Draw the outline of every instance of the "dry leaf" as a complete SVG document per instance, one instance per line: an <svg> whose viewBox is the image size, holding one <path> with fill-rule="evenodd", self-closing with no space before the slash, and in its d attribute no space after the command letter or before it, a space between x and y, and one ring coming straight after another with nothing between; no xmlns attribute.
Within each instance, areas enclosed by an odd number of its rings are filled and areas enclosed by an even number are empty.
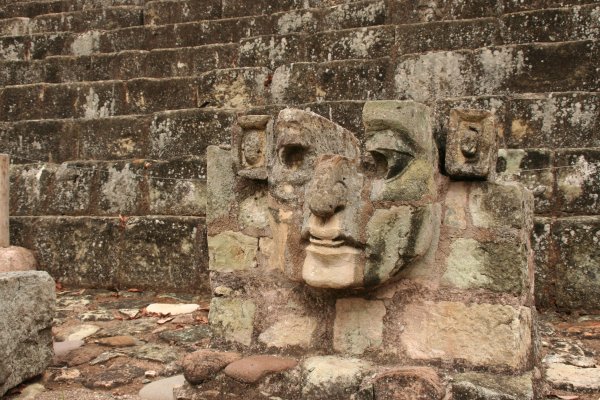
<svg viewBox="0 0 600 400"><path fill-rule="evenodd" d="M168 318L163 318L158 320L157 323L161 325L171 321L175 318L173 317L166 317Z"/></svg>

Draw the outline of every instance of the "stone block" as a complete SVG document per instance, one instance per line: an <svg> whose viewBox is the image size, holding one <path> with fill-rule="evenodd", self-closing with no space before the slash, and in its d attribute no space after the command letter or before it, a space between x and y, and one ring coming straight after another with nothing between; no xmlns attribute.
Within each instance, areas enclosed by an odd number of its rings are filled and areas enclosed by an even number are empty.
<svg viewBox="0 0 600 400"><path fill-rule="evenodd" d="M524 186L533 195L534 205L534 209L537 214L546 214L553 210L556 203L554 184L555 182L555 175L552 169L553 160L554 156L553 152L543 149L503 149L498 152L498 159L496 168L498 175L498 180L506 182L517 182Z"/></svg>
<svg viewBox="0 0 600 400"><path fill-rule="evenodd" d="M536 305L540 308L548 308L553 306L556 289L555 287L557 279L551 258L553 253L552 226L552 221L550 218L536 217L534 221L533 229L531 233L531 243L534 254L535 275L534 292Z"/></svg>
<svg viewBox="0 0 600 400"><path fill-rule="evenodd" d="M558 219L552 229L552 235L557 248L558 259L555 266L556 274L556 306L562 309L573 309L596 310L600 308L600 245L600 220L596 217L575 217L571 218Z"/></svg>
<svg viewBox="0 0 600 400"><path fill-rule="evenodd" d="M208 145L230 144L229 132L234 122L234 114L229 112L213 110L194 109L196 110L182 110L158 112L154 114L150 125L149 140L149 156L153 158L174 158L186 155L198 156L204 154Z"/></svg>
<svg viewBox="0 0 600 400"><path fill-rule="evenodd" d="M127 85L130 113L135 114L142 114L172 109L188 109L197 107L196 85L197 83L195 79L187 78L169 78L163 79L141 78L127 81Z"/></svg>
<svg viewBox="0 0 600 400"><path fill-rule="evenodd" d="M366 379L361 386L361 389L357 395L356 400L382 400L386 399L395 400L418 400L422 399L435 400L441 400L445 394L445 389L436 371L427 367L406 367L402 368L395 368Z"/></svg>
<svg viewBox="0 0 600 400"><path fill-rule="evenodd" d="M130 6L112 7L109 6L102 9L90 9L43 15L38 16L30 20L29 27L31 33L58 32L83 32L92 29L112 30L132 26L142 25L143 21L142 11L141 7Z"/></svg>
<svg viewBox="0 0 600 400"><path fill-rule="evenodd" d="M152 288L166 291L183 292L200 292L207 293L209 289L206 241L205 219L200 217L166 217L129 217L124 225L120 222L121 235L119 246L119 255L115 279L118 285L125 287L144 288Z"/></svg>
<svg viewBox="0 0 600 400"><path fill-rule="evenodd" d="M503 36L504 43L558 42L574 41L579 40L596 39L599 33L598 16L600 12L600 6L591 4L578 7L548 9L509 14L502 17L504 27Z"/></svg>
<svg viewBox="0 0 600 400"><path fill-rule="evenodd" d="M267 196L266 191L259 191L240 202L239 207L238 224L243 231L253 236L263 236L270 231L270 227L269 220L270 216L267 204Z"/></svg>
<svg viewBox="0 0 600 400"><path fill-rule="evenodd" d="M235 195L233 191L235 183L235 176L233 168L233 161L230 150L226 150L215 146L209 146L207 150L207 189L208 193L207 206L207 221L209 225L220 219L228 219L234 207Z"/></svg>
<svg viewBox="0 0 600 400"><path fill-rule="evenodd" d="M317 320L310 317L290 315L284 315L277 321L259 335L258 340L269 347L283 348L294 347L308 348L312 345L313 336L317 327Z"/></svg>
<svg viewBox="0 0 600 400"><path fill-rule="evenodd" d="M309 399L338 398L348 398L354 393L358 391L361 382L364 376L368 373L371 366L368 362L354 358L344 358L332 356L319 356L306 359L302 366L303 383L302 394L302 398Z"/></svg>
<svg viewBox="0 0 600 400"><path fill-rule="evenodd" d="M98 169L99 188L98 199L98 213L101 215L133 215L140 214L143 202L142 183L144 179L145 162L142 160L131 162L120 162L102 163Z"/></svg>
<svg viewBox="0 0 600 400"><path fill-rule="evenodd" d="M214 271L227 272L251 269L256 266L256 256L258 249L258 239L255 237L248 236L238 232L226 231L215 236L208 236L209 260L209 269Z"/></svg>
<svg viewBox="0 0 600 400"><path fill-rule="evenodd" d="M265 66L273 69L285 64L296 62L308 61L307 51L306 47L307 41L307 36L303 34L295 34L261 36L244 39L240 42L239 58L239 65L243 67L252 67Z"/></svg>
<svg viewBox="0 0 600 400"><path fill-rule="evenodd" d="M367 1L345 2L337 2L338 4L328 8L324 8L320 26L321 30L329 30L332 26L336 29L346 29L373 26L385 25L387 20L388 8L385 1L377 0L376 1L368 0ZM323 4L317 4L318 7L323 7Z"/></svg>
<svg viewBox="0 0 600 400"><path fill-rule="evenodd" d="M491 112L472 109L452 109L450 113L450 119L447 136L446 147L445 168L447 173L454 178L471 178L489 180L494 179L497 154L498 127L494 116Z"/></svg>
<svg viewBox="0 0 600 400"><path fill-rule="evenodd" d="M508 118L505 131L506 144L510 148L557 148L596 147L600 146L600 116L597 111L600 107L600 96L593 93L557 93L550 96L525 95L511 99L508 106Z"/></svg>
<svg viewBox="0 0 600 400"><path fill-rule="evenodd" d="M498 240L491 242L479 242L474 239L456 239L450 246L450 253L446 261L446 270L442 278L442 285L462 289L485 289L496 292L504 292L519 295L525 292L528 287L527 280L529 275L528 264L528 254L525 244L515 240Z"/></svg>
<svg viewBox="0 0 600 400"><path fill-rule="evenodd" d="M38 271L0 273L0 339L0 355L3 361L0 365L0 396L4 395L7 390L18 385L23 382L40 374L49 366L52 361L53 354L51 329L54 316L56 299L54 281L46 272Z"/></svg>
<svg viewBox="0 0 600 400"><path fill-rule="evenodd" d="M532 196L521 184L509 183L500 184L494 183L474 183L471 187L469 198L469 210L473 225L482 228L505 228L527 229L531 224L533 201Z"/></svg>
<svg viewBox="0 0 600 400"><path fill-rule="evenodd" d="M65 151L64 154L59 153L59 161L77 159L104 160L138 159L148 157L150 116L123 116L88 120L75 120L67 121L64 129L65 133L61 134L61 142L70 138L75 140L77 155L71 155Z"/></svg>
<svg viewBox="0 0 600 400"><path fill-rule="evenodd" d="M490 367L507 367L513 370L521 370L528 367L532 343L532 314L530 309L526 307L514 308L510 306L487 304L466 304L454 302L435 302L427 301L420 304L409 304L402 317L406 327L401 335L401 344L410 358L417 360L441 360L451 362L465 362L473 366Z"/></svg>
<svg viewBox="0 0 600 400"><path fill-rule="evenodd" d="M367 350L376 350L381 347L382 343L383 329L383 319L386 313L385 307L382 301L370 301L359 298L347 298L336 300L336 312L333 331L333 346L336 351L351 354L361 354Z"/></svg>
<svg viewBox="0 0 600 400"><path fill-rule="evenodd" d="M600 194L600 150L592 149L565 150L557 151L555 161L557 188L556 196L559 209L565 213L582 214L592 215L600 213L600 202L598 198Z"/></svg>
<svg viewBox="0 0 600 400"><path fill-rule="evenodd" d="M452 385L452 391L453 399L458 400L532 400L535 398L531 374L526 374L519 376L507 376L496 374L470 373L462 373L454 376L454 382Z"/></svg>
<svg viewBox="0 0 600 400"><path fill-rule="evenodd" d="M559 363L551 363L546 370L546 378L552 387L560 389L581 392L594 392L600 389L600 372L598 368L583 368L571 365Z"/></svg>
<svg viewBox="0 0 600 400"><path fill-rule="evenodd" d="M144 23L150 25L160 25L176 23L189 22L220 18L221 14L221 2L217 0L212 0L199 3L194 1L162 1L151 1L146 3L144 7Z"/></svg>
<svg viewBox="0 0 600 400"><path fill-rule="evenodd" d="M218 336L225 340L239 343L246 346L250 345L252 341L253 329L256 306L252 301L233 298L225 298L213 297L210 307L209 320L214 335Z"/></svg>
<svg viewBox="0 0 600 400"><path fill-rule="evenodd" d="M454 21L443 21L415 24L399 25L396 29L396 48L398 55L421 53L432 51L463 49L473 49L500 44L500 26L496 18L483 18L485 19Z"/></svg>
<svg viewBox="0 0 600 400"><path fill-rule="evenodd" d="M360 61L336 61L320 64L317 73L317 85L315 89L315 98L309 101L320 100L328 100L332 101L347 100L370 100L385 99L388 94L389 68L389 59L385 58Z"/></svg>
<svg viewBox="0 0 600 400"><path fill-rule="evenodd" d="M54 179L54 174L56 169L56 165L46 164L28 164L24 165L12 165L10 170L11 174L10 182L11 190L9 209L11 215L39 215L45 213L46 206L52 198L48 189Z"/></svg>
<svg viewBox="0 0 600 400"><path fill-rule="evenodd" d="M483 0L469 0L457 2L449 0L429 1L407 0L395 0L393 4L396 12L392 20L394 23L403 24L444 20L478 19L484 17L493 17L498 16L501 12L501 7L498 3L493 3Z"/></svg>
<svg viewBox="0 0 600 400"><path fill-rule="evenodd" d="M36 83L44 81L44 71L45 67L42 61L2 61L0 71L0 85L4 87L5 86Z"/></svg>
<svg viewBox="0 0 600 400"><path fill-rule="evenodd" d="M314 35L310 37L308 55L311 61L318 62L351 59L371 59L379 57L383 54L390 54L394 43L394 31L393 27L386 26L384 27L367 27L348 30L326 31Z"/></svg>
<svg viewBox="0 0 600 400"><path fill-rule="evenodd" d="M362 119L362 112L364 105L363 101L358 100L356 101L344 101L324 102L310 103L302 105L305 109L335 121L345 128L354 133L359 140L364 140L364 127Z"/></svg>
<svg viewBox="0 0 600 400"><path fill-rule="evenodd" d="M207 198L206 183L206 167L204 158L195 157L191 158L177 159L160 162L152 162L146 167L147 172L149 203L149 213L156 215L205 215Z"/></svg>
<svg viewBox="0 0 600 400"><path fill-rule="evenodd" d="M283 35L294 33L300 33L309 34L317 32L322 18L322 12L317 9L299 9L285 12L275 13L271 16L273 23L273 29L276 34Z"/></svg>
<svg viewBox="0 0 600 400"><path fill-rule="evenodd" d="M458 182L452 182L449 187L444 204L445 213L444 214L444 225L450 227L465 230L467 227L467 215L466 206L468 203L467 199L468 187L468 183Z"/></svg>
<svg viewBox="0 0 600 400"><path fill-rule="evenodd" d="M265 68L233 68L213 71L203 74L198 81L197 90L201 94L198 100L198 105L207 104L212 107L221 108L229 108L238 109L267 104L268 92L268 88L270 84L270 78L271 74L269 70Z"/></svg>

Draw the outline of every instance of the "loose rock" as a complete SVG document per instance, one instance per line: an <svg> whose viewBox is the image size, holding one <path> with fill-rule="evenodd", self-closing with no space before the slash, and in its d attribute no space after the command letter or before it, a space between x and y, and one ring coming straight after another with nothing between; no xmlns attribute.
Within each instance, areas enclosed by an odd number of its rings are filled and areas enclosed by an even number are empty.
<svg viewBox="0 0 600 400"><path fill-rule="evenodd" d="M215 375L229 364L241 358L240 353L228 352L222 352L211 350L200 350L187 355L183 360L182 363L185 379L193 384L199 384L214 377Z"/></svg>
<svg viewBox="0 0 600 400"><path fill-rule="evenodd" d="M293 368L298 364L296 360L293 359L267 355L257 355L244 358L236 361L230 364L224 369L224 373L228 376L236 380L246 383L254 383L258 381L268 374L280 372Z"/></svg>

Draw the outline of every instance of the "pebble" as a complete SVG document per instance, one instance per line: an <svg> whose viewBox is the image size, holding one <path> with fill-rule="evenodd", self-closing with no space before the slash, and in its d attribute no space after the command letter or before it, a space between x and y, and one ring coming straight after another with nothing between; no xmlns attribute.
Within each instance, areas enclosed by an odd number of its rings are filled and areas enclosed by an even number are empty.
<svg viewBox="0 0 600 400"><path fill-rule="evenodd" d="M152 382L146 385L140 390L139 395L143 400L174 400L175 398L173 391L174 388L181 386L185 383L185 379L183 375L178 375Z"/></svg>
<svg viewBox="0 0 600 400"><path fill-rule="evenodd" d="M246 383L254 383L258 381L268 374L284 371L293 368L298 364L296 360L290 358L286 358L268 355L255 355L238 360L230 364L224 369L224 373L228 376L236 380Z"/></svg>
<svg viewBox="0 0 600 400"><path fill-rule="evenodd" d="M197 304L174 304L158 303L154 303L149 305L145 310L150 313L154 313L164 315L170 315L172 316L191 313L198 310L201 307Z"/></svg>
<svg viewBox="0 0 600 400"><path fill-rule="evenodd" d="M84 345L84 340L73 340L71 341L53 342L53 346L55 357L59 357L64 355Z"/></svg>
<svg viewBox="0 0 600 400"><path fill-rule="evenodd" d="M105 352L101 354L88 363L91 365L95 365L103 363L108 361L114 358L125 356L125 354L117 352Z"/></svg>
<svg viewBox="0 0 600 400"><path fill-rule="evenodd" d="M229 364L241 358L240 353L230 352L222 352L214 350L209 350L199 350L185 356L182 361L182 366L186 380L193 384L199 384L207 380L212 379L215 375Z"/></svg>
<svg viewBox="0 0 600 400"><path fill-rule="evenodd" d="M110 389L130 383L137 377L143 376L145 370L136 366L124 365L119 367L110 368L95 375L90 376L82 382L84 386L91 389Z"/></svg>
<svg viewBox="0 0 600 400"><path fill-rule="evenodd" d="M116 336L103 338L93 341L100 345L114 347L130 347L139 344L138 340L131 336L125 335L121 336Z"/></svg>

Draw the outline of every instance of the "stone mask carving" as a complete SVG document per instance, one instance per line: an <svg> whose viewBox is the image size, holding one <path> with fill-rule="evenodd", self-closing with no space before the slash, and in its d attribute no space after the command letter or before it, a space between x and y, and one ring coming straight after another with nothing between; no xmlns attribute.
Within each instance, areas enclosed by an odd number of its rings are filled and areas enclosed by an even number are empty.
<svg viewBox="0 0 600 400"><path fill-rule="evenodd" d="M319 288L361 288L375 286L398 276L399 272L411 266L429 250L439 221L437 203L437 152L433 142L429 109L424 105L410 101L378 101L366 103L363 112L366 136L365 153L361 154L359 142L351 132L316 114L294 109L284 109L279 115L269 144L269 206L274 243L271 264L285 271L290 278Z"/></svg>

